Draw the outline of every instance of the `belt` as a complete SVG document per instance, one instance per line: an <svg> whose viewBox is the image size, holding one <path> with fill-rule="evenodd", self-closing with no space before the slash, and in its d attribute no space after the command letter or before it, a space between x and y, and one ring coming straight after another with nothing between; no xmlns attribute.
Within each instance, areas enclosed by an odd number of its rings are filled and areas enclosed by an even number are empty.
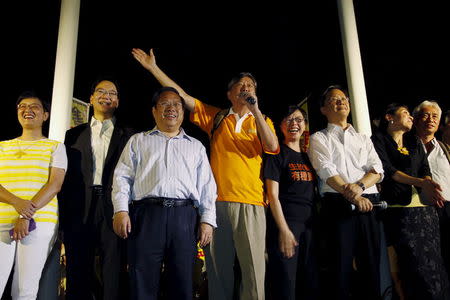
<svg viewBox="0 0 450 300"><path fill-rule="evenodd" d="M133 200L132 203L134 205L146 205L144 204L152 205L156 205L166 207L176 207L193 205L193 201L190 199L178 199L172 198L152 197L148 197L140 200Z"/></svg>

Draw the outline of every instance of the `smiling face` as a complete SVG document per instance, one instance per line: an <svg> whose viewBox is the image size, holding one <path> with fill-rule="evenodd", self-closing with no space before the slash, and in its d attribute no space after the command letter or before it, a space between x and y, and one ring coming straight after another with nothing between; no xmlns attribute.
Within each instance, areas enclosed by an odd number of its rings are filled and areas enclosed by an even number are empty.
<svg viewBox="0 0 450 300"><path fill-rule="evenodd" d="M164 132L169 133L178 133L179 130L184 118L184 109L182 100L180 96L174 92L170 91L165 91L160 95L156 105L152 108L152 112L158 129Z"/></svg>
<svg viewBox="0 0 450 300"><path fill-rule="evenodd" d="M306 126L304 117L300 110L295 110L294 112L287 117L283 119L283 120L280 125L281 132L283 133L285 141L300 141L301 135L302 135L304 131Z"/></svg>
<svg viewBox="0 0 450 300"><path fill-rule="evenodd" d="M420 136L434 135L439 128L440 118L439 111L435 107L431 106L422 106L421 110L414 120L415 128L416 126L417 134Z"/></svg>
<svg viewBox="0 0 450 300"><path fill-rule="evenodd" d="M406 107L399 107L393 115L388 114L385 116L389 123L388 127L393 131L401 131L406 132L410 131L413 125L413 118Z"/></svg>
<svg viewBox="0 0 450 300"><path fill-rule="evenodd" d="M50 113L45 112L41 101L37 98L25 98L20 101L17 107L17 111L18 117L19 122L24 129L35 129L42 128L42 124L48 119Z"/></svg>
<svg viewBox="0 0 450 300"><path fill-rule="evenodd" d="M108 119L112 117L119 104L119 101L117 88L114 83L104 80L97 84L93 93L90 98L90 103L92 104L94 112L94 116L98 119Z"/></svg>
<svg viewBox="0 0 450 300"><path fill-rule="evenodd" d="M322 114L326 116L329 122L331 122L337 119L346 119L350 112L350 105L349 100L343 91L336 89L331 89L326 95L326 99L323 105L320 109Z"/></svg>

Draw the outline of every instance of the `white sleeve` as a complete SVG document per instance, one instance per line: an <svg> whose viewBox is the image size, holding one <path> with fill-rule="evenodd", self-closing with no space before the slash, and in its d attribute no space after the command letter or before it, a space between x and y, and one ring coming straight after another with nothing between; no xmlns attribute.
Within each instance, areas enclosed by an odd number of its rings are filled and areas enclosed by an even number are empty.
<svg viewBox="0 0 450 300"><path fill-rule="evenodd" d="M327 144L325 135L321 132L317 132L310 137L310 145L308 151L308 155L311 163L314 168L321 179L325 182L329 178L334 176L339 175L336 164L334 162L332 153Z"/></svg>
<svg viewBox="0 0 450 300"><path fill-rule="evenodd" d="M54 167L59 168L66 170L67 170L68 161L67 158L65 145L62 143L58 143L55 150L52 153L50 164L50 167Z"/></svg>

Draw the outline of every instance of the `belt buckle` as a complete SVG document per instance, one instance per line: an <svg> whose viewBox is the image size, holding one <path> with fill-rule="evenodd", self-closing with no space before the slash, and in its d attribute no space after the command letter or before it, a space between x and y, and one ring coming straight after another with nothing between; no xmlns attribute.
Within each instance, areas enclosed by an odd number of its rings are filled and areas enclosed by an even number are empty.
<svg viewBox="0 0 450 300"><path fill-rule="evenodd" d="M170 199L164 199L162 204L164 208L165 207L174 207L175 201L176 200Z"/></svg>

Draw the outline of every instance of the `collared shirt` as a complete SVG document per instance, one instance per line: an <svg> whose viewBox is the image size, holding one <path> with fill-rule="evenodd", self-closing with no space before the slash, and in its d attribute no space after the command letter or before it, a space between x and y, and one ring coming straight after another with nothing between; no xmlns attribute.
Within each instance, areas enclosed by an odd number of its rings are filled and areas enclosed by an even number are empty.
<svg viewBox="0 0 450 300"><path fill-rule="evenodd" d="M112 198L115 212L122 211L128 211L128 205L131 200L138 200L148 197L160 197L182 199L191 199L199 209L201 221L216 227L215 203L217 195L216 184L207 157L205 147L197 140L187 135L182 129L177 136L170 138L166 136L155 127L153 130L136 134L132 136L125 147L117 164L114 174Z"/></svg>
<svg viewBox="0 0 450 300"><path fill-rule="evenodd" d="M422 144L426 153L433 180L440 184L442 190L441 194L446 201L450 201L450 187L449 183L450 173L450 164L446 156L444 151L439 144L435 137L431 141L433 148L428 154L424 144Z"/></svg>
<svg viewBox="0 0 450 300"><path fill-rule="evenodd" d="M328 192L336 193L337 191L330 187L326 182L328 178L338 175L347 183L353 183L361 179L367 173L372 170L381 175L380 181L382 180L384 171L380 160L369 137L363 134L357 133L350 123L346 130L337 125L328 123L327 128L313 134L310 138L310 146L308 152L310 160L317 173L321 180L320 191L322 194ZM365 189L364 193L369 194L377 193L377 187L374 185Z"/></svg>
<svg viewBox="0 0 450 300"><path fill-rule="evenodd" d="M227 116L232 115L234 115L236 120L235 133L240 133L241 131L242 125L245 120L248 116L253 116L252 112L250 112L250 111L246 113L241 117L239 117L239 114L235 112L234 111L231 107L227 115Z"/></svg>
<svg viewBox="0 0 450 300"><path fill-rule="evenodd" d="M210 157L211 166L217 183L218 191L218 196L217 201L224 201L263 206L265 205L264 198L263 180L261 176L262 172L263 154L277 154L279 149L274 153L265 151L258 136L256 120L254 116L247 114L246 117L236 118L234 113L231 109L229 114L223 119L218 127L214 132L214 136L211 140ZM190 115L190 120L204 131L210 135L214 125L214 119L221 109L204 103L196 99L194 111ZM270 129L275 132L272 121L267 117L265 120Z"/></svg>
<svg viewBox="0 0 450 300"><path fill-rule="evenodd" d="M102 176L103 172L104 164L113 132L115 119L107 119L102 122L92 117L90 122L91 130L91 142L93 158L93 185L102 185Z"/></svg>

